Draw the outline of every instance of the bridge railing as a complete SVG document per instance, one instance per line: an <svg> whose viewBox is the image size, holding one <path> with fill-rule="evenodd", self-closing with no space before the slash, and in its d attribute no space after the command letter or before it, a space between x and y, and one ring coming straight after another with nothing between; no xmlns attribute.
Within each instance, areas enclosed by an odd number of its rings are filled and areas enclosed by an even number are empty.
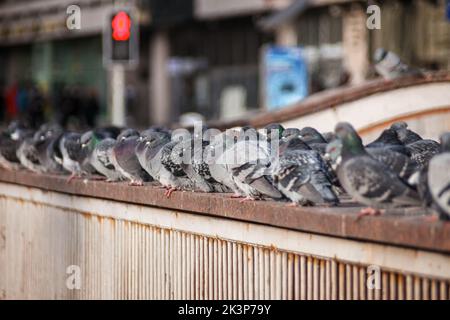
<svg viewBox="0 0 450 320"><path fill-rule="evenodd" d="M356 219L359 206L349 201L336 208L318 207L286 207L284 203L264 201L242 203L226 194L210 194L175 191L168 200L157 186L132 187L124 183L76 180L66 184L65 177L36 175L31 173L0 171L0 294L3 299L25 298L94 299L134 298L139 299L448 299L450 295L450 224L425 220L422 208L388 211L384 216Z"/></svg>

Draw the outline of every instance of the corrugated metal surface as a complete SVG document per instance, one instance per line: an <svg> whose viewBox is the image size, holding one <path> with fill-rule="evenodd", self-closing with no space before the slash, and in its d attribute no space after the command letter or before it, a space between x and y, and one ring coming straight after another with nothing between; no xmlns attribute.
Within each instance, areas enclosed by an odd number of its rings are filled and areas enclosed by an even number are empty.
<svg viewBox="0 0 450 320"><path fill-rule="evenodd" d="M246 227L247 232L241 232L241 228L249 224L233 221L227 226L224 219L199 217L207 220L210 226L200 233L186 227L181 216L194 217L186 213L165 211L156 212L149 208L140 209L136 206L104 201L63 195L19 187L13 192L32 195L28 200L4 195L6 191L0 187L0 294L3 299L27 298L86 299L341 299L449 299L448 258L434 253L429 255L408 254L408 250L388 248L382 259L387 263L378 265L380 289L370 289L367 285L369 259L351 258L361 251L355 242L320 236L294 250L282 241L294 242L297 232L290 233L278 228L259 226L259 243L255 239L254 231ZM65 272L70 265L78 266L81 278L80 290L69 290L66 283L70 275ZM389 251L401 260L406 270L390 269ZM429 268L422 268L422 273L411 272L418 263L418 255ZM170 225L162 218L173 214L180 218ZM107 216L98 215L99 207L110 211ZM53 200L54 204L35 201L43 197ZM338 241L348 241L348 247L342 249ZM315 245L322 254L311 254ZM235 237L228 233L230 226L234 227ZM382 251L372 249L370 254ZM352 251L346 255L341 250ZM84 206L90 207L92 211L86 210ZM273 242L269 246L265 239Z"/></svg>

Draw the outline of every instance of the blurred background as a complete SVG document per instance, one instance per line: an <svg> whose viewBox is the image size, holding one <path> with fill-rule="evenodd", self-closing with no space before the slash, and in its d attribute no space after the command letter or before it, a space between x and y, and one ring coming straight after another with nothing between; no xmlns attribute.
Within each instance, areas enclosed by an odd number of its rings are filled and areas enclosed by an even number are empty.
<svg viewBox="0 0 450 320"><path fill-rule="evenodd" d="M375 48L382 47L394 51L407 63L432 70L450 70L450 6L448 0L403 0L381 1L321 0L145 0L127 1L99 0L0 0L0 120L5 122L15 118L23 118L32 123L53 119L71 127L84 127L109 123L114 116L114 90L122 91L123 109L122 122L135 127L189 121L190 117L200 117L206 120L228 120L250 116L263 110L274 110L296 102L314 93L342 86L355 85L376 77L370 62ZM133 31L139 44L132 64L128 64L118 71L105 61L105 33L112 10L124 8L132 12ZM366 27L367 7L374 4L381 8L381 29L370 30ZM67 27L67 7L74 4L80 7L81 28L72 30ZM293 78L291 84L285 85L275 71L286 66L290 67Z"/></svg>

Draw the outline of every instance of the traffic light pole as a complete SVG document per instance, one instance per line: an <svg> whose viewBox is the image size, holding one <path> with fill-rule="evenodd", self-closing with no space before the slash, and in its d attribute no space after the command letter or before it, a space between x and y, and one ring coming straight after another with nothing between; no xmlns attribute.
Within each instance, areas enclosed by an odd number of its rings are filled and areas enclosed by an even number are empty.
<svg viewBox="0 0 450 320"><path fill-rule="evenodd" d="M111 124L119 126L125 126L125 115L126 117L125 110L125 67L121 64L111 64L111 84L110 88L111 92Z"/></svg>

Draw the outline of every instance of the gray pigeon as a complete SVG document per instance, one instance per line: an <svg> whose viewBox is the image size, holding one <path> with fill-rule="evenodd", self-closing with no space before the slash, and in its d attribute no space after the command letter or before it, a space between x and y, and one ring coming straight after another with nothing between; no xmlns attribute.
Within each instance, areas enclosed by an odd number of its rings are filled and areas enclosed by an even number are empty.
<svg viewBox="0 0 450 320"><path fill-rule="evenodd" d="M85 132L80 138L81 146L84 155L82 162L84 167L92 167L91 172L95 171L106 177L108 182L120 180L122 176L115 168L111 161L112 155L112 148L115 144L115 139L118 135L120 131L120 128L113 126L109 127L105 127L99 128ZM98 144L102 142L105 139L109 139L108 143L102 144L100 148L96 149ZM112 138L113 143L110 142Z"/></svg>
<svg viewBox="0 0 450 320"><path fill-rule="evenodd" d="M195 184L189 177L185 171L182 165L182 161L179 160L183 158L183 153L176 154L177 146L183 143L184 140L179 141L175 140L164 145L161 150L161 156L160 160L163 167L171 174L166 177L171 181L170 186L168 191L167 196L170 197L171 193L176 190L194 190Z"/></svg>
<svg viewBox="0 0 450 320"><path fill-rule="evenodd" d="M325 155L326 153L326 146L327 144L322 136L318 131L310 127L306 127L301 130L296 128L287 128L283 133L283 138L286 140L292 137L298 137L304 142L312 149L318 152L324 162L326 168L327 174L332 183L336 193L339 194L345 193L344 192L329 160ZM309 143L305 142L309 140Z"/></svg>
<svg viewBox="0 0 450 320"><path fill-rule="evenodd" d="M300 138L314 150L318 152L322 155L326 154L325 153L326 146L327 142L324 137L320 134L320 132L315 129L311 127L303 127L299 132Z"/></svg>
<svg viewBox="0 0 450 320"><path fill-rule="evenodd" d="M361 211L361 215L381 213L378 209L383 209L404 206L409 206L420 205L417 192L415 191L394 172L385 165L378 161L368 154L363 145L361 140L354 129L349 123L342 122L337 124L335 131L342 143L341 160L337 167L337 174L343 188L358 202L371 207Z"/></svg>
<svg viewBox="0 0 450 320"><path fill-rule="evenodd" d="M59 143L59 147L62 157L62 164L63 168L71 173L70 177L66 180L69 182L73 179L81 176L86 174L89 172L84 171L82 167L81 161L79 161L83 159L83 152L80 140L81 136L79 133L71 132L66 132L61 136Z"/></svg>
<svg viewBox="0 0 450 320"><path fill-rule="evenodd" d="M179 165L176 164L170 159L173 147L180 142L176 141L172 141L169 133L162 131L146 130L148 131L142 133L141 137L136 147L136 154L140 164L151 176L167 189L165 194L168 198L173 191L180 189L185 190L193 188L193 184ZM170 147L166 148L169 143Z"/></svg>
<svg viewBox="0 0 450 320"><path fill-rule="evenodd" d="M63 160L61 151L59 146L63 133L63 129L59 125L55 124L44 124L38 131L35 135L34 140L34 146L36 150L39 161L42 167L43 172L57 174L62 174L67 172L62 165Z"/></svg>
<svg viewBox="0 0 450 320"><path fill-rule="evenodd" d="M422 76L425 74L419 69L411 67L406 64L394 53L386 50L382 48L378 48L375 52L373 57L375 70L385 79L388 80L398 78L404 76Z"/></svg>
<svg viewBox="0 0 450 320"><path fill-rule="evenodd" d="M267 197L277 199L283 198L281 194L272 184L270 173L271 157L269 144L266 139L260 139L255 129L246 129L236 143L225 151L224 156L228 159L236 159L232 163L228 164L228 172L232 177L237 186L247 196L243 201L252 200L259 198Z"/></svg>
<svg viewBox="0 0 450 320"><path fill-rule="evenodd" d="M135 150L139 142L140 135L136 130L130 129L126 129L117 138L117 142L113 148L111 160L114 167L123 176L130 181L130 185L142 186L144 182L152 181L151 177L143 168L140 164L135 152Z"/></svg>
<svg viewBox="0 0 450 320"><path fill-rule="evenodd" d="M371 148L365 147L366 152L376 160L382 163L394 172L401 178L405 181L409 181L410 177L417 173L420 168L417 163L413 161L407 156L401 153L394 151L388 147L373 147ZM336 169L342 150L342 143L338 138L328 144L326 149L327 153L327 157L332 160L332 167Z"/></svg>
<svg viewBox="0 0 450 320"><path fill-rule="evenodd" d="M194 183L194 188L204 192L229 192L228 188L216 181L212 176L208 165L206 162L205 152L206 148L209 144L209 142L198 137L198 138L192 137L194 138L182 141L173 147L172 153L179 158L180 163L183 170L191 181Z"/></svg>
<svg viewBox="0 0 450 320"><path fill-rule="evenodd" d="M112 155L113 149L116 143L116 140L111 138L107 138L97 141L91 154L89 159L90 163L99 173L103 175L107 178L106 182L112 182L122 180L124 179L123 175L116 169L112 161Z"/></svg>
<svg viewBox="0 0 450 320"><path fill-rule="evenodd" d="M24 140L33 136L33 132L25 128L17 126L13 126L0 133L0 166L8 170L15 170L20 169L21 165L20 161L17 155L17 151L21 144Z"/></svg>
<svg viewBox="0 0 450 320"><path fill-rule="evenodd" d="M419 164L420 167L424 167L432 157L436 154L440 152L440 147L439 143L433 140L429 139L422 139L422 137L408 128L408 125L404 122L395 122L391 127L396 133L399 140L403 143L410 154L411 159Z"/></svg>
<svg viewBox="0 0 450 320"><path fill-rule="evenodd" d="M292 201L294 205L298 204L303 205L311 204L328 203L334 205L339 203L338 198L334 192L332 183L328 175L328 170L322 158L319 153L311 148L297 136L291 136L281 143L280 150L280 155L272 164L272 176L274 184L284 195Z"/></svg>
<svg viewBox="0 0 450 320"><path fill-rule="evenodd" d="M376 148L389 149L403 154L409 157L411 156L410 152L405 146L402 141L398 138L395 130L391 128L388 128L383 130L379 137L370 143L365 146L368 149Z"/></svg>
<svg viewBox="0 0 450 320"><path fill-rule="evenodd" d="M450 138L450 133L448 132L441 136L441 152L433 157L425 167L421 170L419 180L418 189L425 206L431 208L438 213L441 220L450 220Z"/></svg>
<svg viewBox="0 0 450 320"><path fill-rule="evenodd" d="M233 163L227 159L225 151L236 143L239 135L237 130L229 129L224 132L215 136L209 145L205 149L206 162L208 165L211 176L217 181L235 193L232 197L239 197L246 196L236 184L229 172L232 169L228 166Z"/></svg>
<svg viewBox="0 0 450 320"><path fill-rule="evenodd" d="M37 173L41 173L44 171L39 161L38 154L34 144L35 139L31 136L24 139L18 148L16 154L22 166L33 172Z"/></svg>

